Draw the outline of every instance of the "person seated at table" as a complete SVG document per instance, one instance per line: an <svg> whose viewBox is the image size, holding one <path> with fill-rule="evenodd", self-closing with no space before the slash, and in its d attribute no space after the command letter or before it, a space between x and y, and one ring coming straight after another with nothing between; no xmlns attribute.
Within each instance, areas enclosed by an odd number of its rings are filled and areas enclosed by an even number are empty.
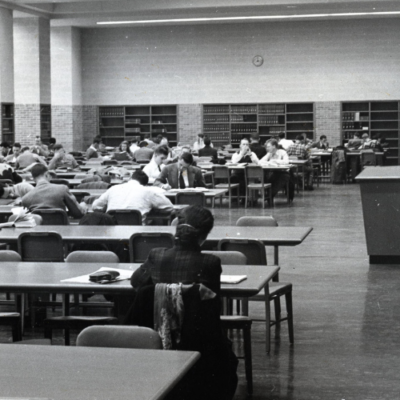
<svg viewBox="0 0 400 400"><path fill-rule="evenodd" d="M300 134L303 136L303 144L307 147L305 148L310 149L312 147L313 143L313 141L307 137L307 133L303 132L305 133Z"/></svg>
<svg viewBox="0 0 400 400"><path fill-rule="evenodd" d="M0 179L5 179L10 180L14 183L17 183L22 182L22 177L16 173L12 167L6 163L2 162L4 163L0 163Z"/></svg>
<svg viewBox="0 0 400 400"><path fill-rule="evenodd" d="M130 152L127 141L122 141L117 150L112 154L111 158L115 160L122 161L130 161L134 159L130 153Z"/></svg>
<svg viewBox="0 0 400 400"><path fill-rule="evenodd" d="M0 182L0 198L11 199L20 199L26 194L32 190L35 188L30 184L26 182L21 182L14 185L10 185L6 184Z"/></svg>
<svg viewBox="0 0 400 400"><path fill-rule="evenodd" d="M196 141L194 143L192 147L192 150L196 152L197 152L201 149L205 147L204 136L204 134L202 133L198 133L198 137ZM210 147L213 147L213 145L214 144L210 143Z"/></svg>
<svg viewBox="0 0 400 400"><path fill-rule="evenodd" d="M151 250L145 263L132 274L131 284L137 291L141 288L148 288L159 283L169 284L173 283L192 284L201 284L216 294L214 298L200 302L205 306L198 308L196 312L208 314L206 318L202 315L193 319L189 312L183 324L192 323L197 325L188 331L198 333L188 338L184 336L187 331L183 330L179 350L201 351L201 357L189 378L179 385L171 394L169 398L174 399L219 399L227 400L233 398L237 384L237 360L231 349L231 344L221 330L220 321L220 279L222 271L220 259L214 255L201 253L201 246L214 226L214 219L212 213L207 209L200 206L189 206L179 212L175 236L175 244L173 248L156 248ZM153 324L154 306L142 307L140 303L135 302L127 319L127 323L144 325L144 321ZM210 333L213 339L210 341Z"/></svg>
<svg viewBox="0 0 400 400"><path fill-rule="evenodd" d="M54 156L50 162L48 166L49 170L54 170L58 168L67 168L74 169L79 167L79 165L75 159L72 154L66 154L62 144L55 144L53 150L54 148Z"/></svg>
<svg viewBox="0 0 400 400"><path fill-rule="evenodd" d="M50 139L49 137L49 143L48 148L50 155L53 155L54 153L54 147L56 144L56 138L51 137Z"/></svg>
<svg viewBox="0 0 400 400"><path fill-rule="evenodd" d="M30 151L31 153L36 154L42 157L48 157L49 155L49 153L48 146L42 143L40 136L36 136L35 139L35 143L32 147L31 145Z"/></svg>
<svg viewBox="0 0 400 400"><path fill-rule="evenodd" d="M353 149L358 149L362 143L361 139L360 138L360 134L359 132L355 132L353 135L353 139L350 139L344 146L350 150Z"/></svg>
<svg viewBox="0 0 400 400"><path fill-rule="evenodd" d="M154 185L162 188L166 190L179 188L180 189L198 187L206 187L205 182L201 170L198 168L193 166L193 154L185 152L180 155L177 163L170 164L164 167L154 183Z"/></svg>
<svg viewBox="0 0 400 400"><path fill-rule="evenodd" d="M12 153L7 156L4 161L7 163L11 163L15 164L17 159L21 152L21 144L19 143L14 143L13 145L13 149Z"/></svg>
<svg viewBox="0 0 400 400"><path fill-rule="evenodd" d="M296 159L307 160L309 161L301 167L302 172L303 172L306 185L305 184L305 189L310 191L314 190L313 185L313 175L314 171L311 163L310 156L308 149L304 143L304 135L297 135L295 143L288 148L287 153L290 156L298 157Z"/></svg>
<svg viewBox="0 0 400 400"><path fill-rule="evenodd" d="M30 171L34 165L38 164L38 163L43 165L47 167L47 164L42 157L41 157L36 154L31 153L28 147L23 147L19 155L16 160L16 169L20 169L25 171L24 172Z"/></svg>
<svg viewBox="0 0 400 400"><path fill-rule="evenodd" d="M153 155L154 152L155 151L148 147L148 142L144 140L145 141L140 142L138 151L137 149L135 153L135 160L138 161L150 161Z"/></svg>
<svg viewBox="0 0 400 400"><path fill-rule="evenodd" d="M153 184L160 174L160 173L165 166L164 163L167 158L169 154L167 146L158 146L155 150L154 154L150 162L143 168L143 172L145 172L149 179L149 184Z"/></svg>
<svg viewBox="0 0 400 400"><path fill-rule="evenodd" d="M264 157L259 160L254 160L254 163L263 166L277 167L280 166L289 166L289 158L287 153L284 149L279 149L278 141L274 139L269 139L266 144L266 149L267 153ZM272 197L274 198L279 191L285 188L289 181L289 199L293 201L294 193L294 185L290 178L290 173L286 169L281 171L266 171L265 182L271 183Z"/></svg>
<svg viewBox="0 0 400 400"><path fill-rule="evenodd" d="M199 157L207 157L218 158L218 151L212 147L211 146L211 140L207 135L204 139L204 147L198 150Z"/></svg>
<svg viewBox="0 0 400 400"><path fill-rule="evenodd" d="M327 139L326 135L321 135L319 141L312 144L311 148L316 149L327 150L329 147L329 142L328 144Z"/></svg>
<svg viewBox="0 0 400 400"><path fill-rule="evenodd" d="M371 149L372 147L372 142L367 133L363 133L361 141L362 140L361 144L358 149L360 150L367 149Z"/></svg>
<svg viewBox="0 0 400 400"><path fill-rule="evenodd" d="M260 137L259 139L259 135L257 132L253 132L250 136L250 149L257 157L259 159L263 158L266 154L266 148L259 143Z"/></svg>
<svg viewBox="0 0 400 400"><path fill-rule="evenodd" d="M129 150L132 157L135 158L135 153L139 148L138 143L138 139L135 137L133 137L130 142Z"/></svg>
<svg viewBox="0 0 400 400"><path fill-rule="evenodd" d="M291 140L286 139L286 135L285 132L280 132L279 135L279 144L283 149L287 151L287 150L294 142Z"/></svg>
<svg viewBox="0 0 400 400"><path fill-rule="evenodd" d="M380 152L384 152L384 149L388 147L388 143L385 143L385 140L380 133L379 133L375 135L371 141L371 148L375 151Z"/></svg>
<svg viewBox="0 0 400 400"><path fill-rule="evenodd" d="M136 209L140 211L142 215L142 220L145 224L148 213L152 210L161 210L167 212L173 211L173 206L170 200L158 189L156 190L152 187L145 187L148 183L148 176L141 170L136 170L132 175L131 180L126 183L112 186L96 200L92 203L92 209L95 211L102 211L106 212L110 210L125 209Z"/></svg>
<svg viewBox="0 0 400 400"><path fill-rule="evenodd" d="M7 158L8 156L12 154L12 149L10 145L7 141L4 141L0 143L0 159L3 160Z"/></svg>
<svg viewBox="0 0 400 400"><path fill-rule="evenodd" d="M74 196L66 185L50 184L51 175L47 167L41 164L35 164L31 170L32 176L36 183L36 187L22 197L22 206L27 208L31 211L38 209L57 209L68 210L69 215L75 218L81 218L87 210L87 208L83 203L80 205Z"/></svg>
<svg viewBox="0 0 400 400"><path fill-rule="evenodd" d="M100 147L101 139L97 138L95 138L92 143L90 147L87 149L86 154L86 159L89 160L94 158L95 159L100 157Z"/></svg>

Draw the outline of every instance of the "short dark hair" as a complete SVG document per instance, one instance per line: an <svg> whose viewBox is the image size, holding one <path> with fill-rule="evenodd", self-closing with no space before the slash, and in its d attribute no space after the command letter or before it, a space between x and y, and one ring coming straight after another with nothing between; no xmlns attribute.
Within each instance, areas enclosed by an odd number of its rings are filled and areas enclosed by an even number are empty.
<svg viewBox="0 0 400 400"><path fill-rule="evenodd" d="M148 184L149 179L146 173L141 170L136 170L132 175L131 179L134 180L138 181L140 184L144 186Z"/></svg>
<svg viewBox="0 0 400 400"><path fill-rule="evenodd" d="M51 137L50 139L49 137L49 143L52 144L56 144L56 138Z"/></svg>
<svg viewBox="0 0 400 400"><path fill-rule="evenodd" d="M182 160L186 162L188 164L192 164L193 162L193 156L192 154L188 152L185 152L180 156Z"/></svg>
<svg viewBox="0 0 400 400"><path fill-rule="evenodd" d="M354 132L354 134L353 135L358 138L360 138L360 133L358 132Z"/></svg>
<svg viewBox="0 0 400 400"><path fill-rule="evenodd" d="M2 147L9 148L10 146L10 144L6 141L4 141L0 143L0 147Z"/></svg>
<svg viewBox="0 0 400 400"><path fill-rule="evenodd" d="M274 139L271 139L267 141L266 144L268 143L276 148L280 147L279 146L278 141Z"/></svg>
<svg viewBox="0 0 400 400"><path fill-rule="evenodd" d="M13 144L13 147L16 147L21 148L21 144L17 142Z"/></svg>
<svg viewBox="0 0 400 400"><path fill-rule="evenodd" d="M142 148L148 146L148 142L144 141L142 141L139 143L139 147Z"/></svg>
<svg viewBox="0 0 400 400"><path fill-rule="evenodd" d="M175 236L176 240L182 243L198 243L199 239L205 239L214 226L214 218L209 209L194 204L193 206L189 206L180 211L178 215L178 223Z"/></svg>
<svg viewBox="0 0 400 400"><path fill-rule="evenodd" d="M250 139L254 141L259 141L260 139L259 134L256 132L252 132L250 136Z"/></svg>
<svg viewBox="0 0 400 400"><path fill-rule="evenodd" d="M327 136L325 135L321 135L320 138L320 140L327 139Z"/></svg>
<svg viewBox="0 0 400 400"><path fill-rule="evenodd" d="M34 179L45 174L47 171L48 173L48 169L45 165L41 164L37 163L39 164L36 164L32 167L31 172L32 176Z"/></svg>
<svg viewBox="0 0 400 400"><path fill-rule="evenodd" d="M53 148L55 152L57 150L63 149L63 145L61 144L55 144Z"/></svg>
<svg viewBox="0 0 400 400"><path fill-rule="evenodd" d="M21 150L21 154L22 153L27 150L29 150L29 147L28 146L24 146Z"/></svg>
<svg viewBox="0 0 400 400"><path fill-rule="evenodd" d="M280 131L279 136L280 139L284 139L285 137L285 132L281 132Z"/></svg>
<svg viewBox="0 0 400 400"><path fill-rule="evenodd" d="M296 136L296 140L303 141L304 139L303 134L299 134Z"/></svg>
<svg viewBox="0 0 400 400"><path fill-rule="evenodd" d="M162 146L158 146L155 150L155 154L161 154L167 156L168 156L169 152L168 147L164 145L160 145Z"/></svg>
<svg viewBox="0 0 400 400"><path fill-rule="evenodd" d="M96 137L93 141L93 144L100 144L102 142L101 139L97 138Z"/></svg>
<svg viewBox="0 0 400 400"><path fill-rule="evenodd" d="M208 146L211 144L211 140L207 135L204 139L204 143L207 147Z"/></svg>

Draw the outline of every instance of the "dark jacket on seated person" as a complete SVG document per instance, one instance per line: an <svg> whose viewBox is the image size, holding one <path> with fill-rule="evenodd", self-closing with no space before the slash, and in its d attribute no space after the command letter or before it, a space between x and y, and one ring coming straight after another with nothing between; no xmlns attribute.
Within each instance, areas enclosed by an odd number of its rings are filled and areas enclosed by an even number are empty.
<svg viewBox="0 0 400 400"><path fill-rule="evenodd" d="M198 151L199 157L213 157L217 158L218 156L218 151L210 146L211 145L206 146Z"/></svg>
<svg viewBox="0 0 400 400"><path fill-rule="evenodd" d="M154 181L154 186L161 186L168 183L173 189L179 188L179 167L178 163L174 163L164 167L161 172L158 178ZM205 182L201 171L199 168L192 166L187 167L187 171L189 186L187 187L205 187Z"/></svg>

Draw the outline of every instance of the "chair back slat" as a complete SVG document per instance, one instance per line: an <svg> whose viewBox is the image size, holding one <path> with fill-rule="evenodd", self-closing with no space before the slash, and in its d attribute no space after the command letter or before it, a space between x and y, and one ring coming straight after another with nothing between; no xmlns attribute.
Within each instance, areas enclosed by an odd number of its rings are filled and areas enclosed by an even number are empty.
<svg viewBox="0 0 400 400"><path fill-rule="evenodd" d="M43 232L39 233L33 232L24 232L19 235L18 240L18 251L23 261L42 262L57 262L64 261L64 250L61 236L56 232Z"/></svg>
<svg viewBox="0 0 400 400"><path fill-rule="evenodd" d="M236 251L202 251L203 254L211 254L216 256L221 259L221 264L224 265L246 265L247 263L247 258L243 253Z"/></svg>
<svg viewBox="0 0 400 400"><path fill-rule="evenodd" d="M192 192L184 193L180 192L182 193L177 193L176 198L176 204L180 205L184 204L191 205L198 205L204 207L205 205L205 197L204 193L200 192L196 193Z"/></svg>
<svg viewBox="0 0 400 400"><path fill-rule="evenodd" d="M66 212L66 211L59 209L38 209L31 212L34 214L40 215L42 218L42 225L68 225L69 223L68 216Z"/></svg>
<svg viewBox="0 0 400 400"><path fill-rule="evenodd" d="M271 216L243 216L238 219L236 223L236 226L265 226L274 227L278 226L278 224L276 220Z"/></svg>
<svg viewBox="0 0 400 400"><path fill-rule="evenodd" d="M118 256L114 253L110 251L72 251L67 257L65 261L68 263L94 263L98 262L107 263L111 263L115 264L120 262Z"/></svg>
<svg viewBox="0 0 400 400"><path fill-rule="evenodd" d="M142 234L138 233L132 235L129 241L130 262L134 263L143 262L147 260L148 255L153 248L172 248L174 245L174 236L169 233L154 233L148 234Z"/></svg>
<svg viewBox="0 0 400 400"><path fill-rule="evenodd" d="M242 253L246 256L247 260L247 265L267 265L267 259L266 254L265 247L261 241L255 240L225 239L221 239L218 244L218 251L237 251Z"/></svg>
<svg viewBox="0 0 400 400"><path fill-rule="evenodd" d="M118 225L133 226L143 225L142 224L142 215L140 211L138 210L132 209L126 210L128 209L121 209L117 210L111 210L107 211L107 214L112 215L116 221Z"/></svg>

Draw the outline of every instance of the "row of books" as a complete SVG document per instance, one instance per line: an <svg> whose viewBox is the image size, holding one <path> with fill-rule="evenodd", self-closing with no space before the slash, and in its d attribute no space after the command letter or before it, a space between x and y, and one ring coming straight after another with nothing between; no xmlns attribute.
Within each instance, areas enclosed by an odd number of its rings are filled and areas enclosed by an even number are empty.
<svg viewBox="0 0 400 400"><path fill-rule="evenodd" d="M229 141L230 139L230 134L227 132L219 132L215 133L212 133L208 135L211 141Z"/></svg>
<svg viewBox="0 0 400 400"><path fill-rule="evenodd" d="M205 125L204 128L204 132L208 132L223 131L229 131L229 124L221 124L217 125Z"/></svg>
<svg viewBox="0 0 400 400"><path fill-rule="evenodd" d="M107 108L101 108L99 111L100 116L102 117L107 116L105 117L114 116L124 116L124 108L120 107L109 107Z"/></svg>
<svg viewBox="0 0 400 400"><path fill-rule="evenodd" d="M203 111L206 114L211 114L215 113L219 114L220 113L229 113L229 106L204 106Z"/></svg>
<svg viewBox="0 0 400 400"><path fill-rule="evenodd" d="M263 105L259 105L259 113L263 113L267 114L272 113L270 114L279 113L285 114L285 105L283 104L265 104Z"/></svg>
<svg viewBox="0 0 400 400"><path fill-rule="evenodd" d="M231 111L232 113L243 114L247 114L251 113L252 114L256 114L257 112L257 107L256 105L254 106L231 106Z"/></svg>
<svg viewBox="0 0 400 400"><path fill-rule="evenodd" d="M225 116L221 115L223 116L207 116L203 118L203 122L208 123L220 123L229 122L229 115Z"/></svg>
<svg viewBox="0 0 400 400"><path fill-rule="evenodd" d="M266 124L270 125L275 124L279 124L279 116L275 115L271 116L260 116L259 119L259 123L262 124Z"/></svg>

